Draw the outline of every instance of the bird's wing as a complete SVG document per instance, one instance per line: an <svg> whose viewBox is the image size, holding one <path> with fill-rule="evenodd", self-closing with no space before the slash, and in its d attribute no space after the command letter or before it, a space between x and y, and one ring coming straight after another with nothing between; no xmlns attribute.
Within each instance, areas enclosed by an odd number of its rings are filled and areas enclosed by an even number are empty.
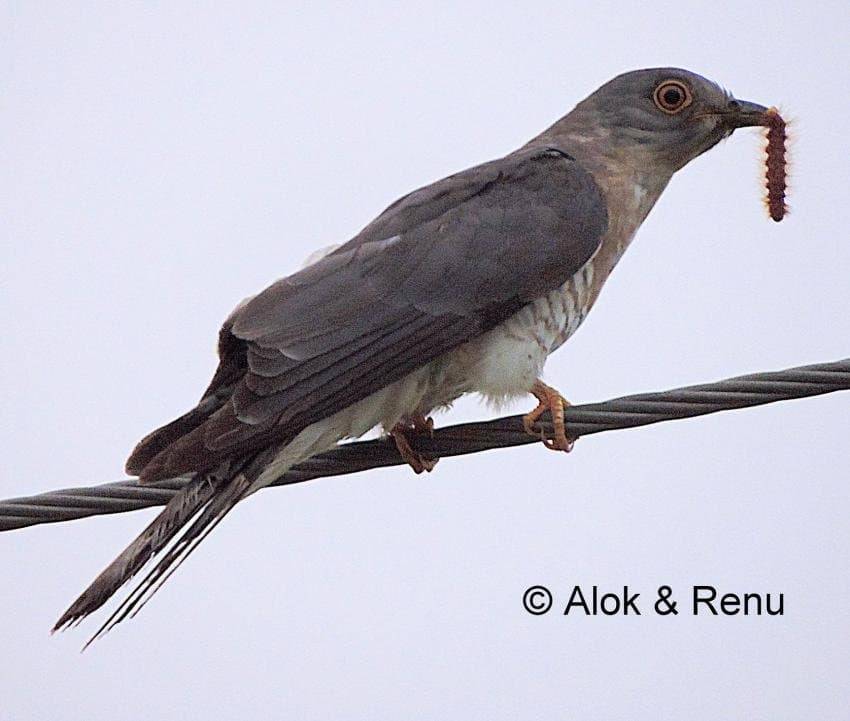
<svg viewBox="0 0 850 721"><path fill-rule="evenodd" d="M527 303L564 283L594 255L608 224L604 197L590 174L569 155L554 148L536 148L470 169L413 192L396 202L353 239L314 264L270 286L231 315L229 333L245 352L246 366L227 402L195 429L163 448L142 471L144 481L207 469L227 457L257 449L270 441L292 438L303 428L365 397L503 321Z"/></svg>
<svg viewBox="0 0 850 721"><path fill-rule="evenodd" d="M143 481L203 470L129 547L99 575L58 621L56 629L75 622L96 610L157 553L165 554L99 630L96 636L138 611L214 527L249 490L279 444L313 422L363 398L504 320L528 302L565 282L595 253L608 223L602 195L590 175L565 153L550 148L523 152L474 168L412 193L391 206L355 238L320 261L279 282L233 312L219 335L220 367L197 408L143 440L127 465L140 468Z"/></svg>

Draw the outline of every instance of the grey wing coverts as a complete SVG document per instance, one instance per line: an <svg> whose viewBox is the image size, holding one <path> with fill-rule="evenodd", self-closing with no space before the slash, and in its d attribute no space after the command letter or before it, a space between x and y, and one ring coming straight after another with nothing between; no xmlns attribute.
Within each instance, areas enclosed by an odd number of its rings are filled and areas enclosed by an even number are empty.
<svg viewBox="0 0 850 721"><path fill-rule="evenodd" d="M412 193L393 204L357 236L325 258L295 274L278 281L232 314L220 336L221 365L198 408L141 441L128 462L128 471L148 481L209 469L226 459L243 456L272 442L285 442L312 423L362 399L465 342L496 326L529 302L566 282L595 253L608 226L604 199L593 178L566 153L549 147L525 150L457 174Z"/></svg>
<svg viewBox="0 0 850 721"><path fill-rule="evenodd" d="M315 264L275 284L235 311L226 322L219 335L220 363L213 380L196 408L142 440L126 465L144 481L202 471L92 583L58 620L55 629L77 622L100 607L156 554L164 555L103 625L91 640L138 611L213 528L250 490L269 453L310 425L363 398L499 324L529 302L564 283L593 256L607 228L607 211L594 179L567 154L549 147L519 152L439 181L400 199L348 243Z"/></svg>

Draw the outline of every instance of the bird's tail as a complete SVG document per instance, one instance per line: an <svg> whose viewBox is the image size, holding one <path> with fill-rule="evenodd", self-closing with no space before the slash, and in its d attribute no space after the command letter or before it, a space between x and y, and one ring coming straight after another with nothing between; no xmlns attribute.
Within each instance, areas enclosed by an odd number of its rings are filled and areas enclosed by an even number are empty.
<svg viewBox="0 0 850 721"><path fill-rule="evenodd" d="M109 564L58 620L53 631L60 630L76 624L102 606L131 578L136 574L158 553L164 554L143 579L101 626L85 647L125 619L136 615L179 566L239 501L279 477L294 465L335 445L342 437L329 418L307 428L283 447L273 447L235 462L227 462L211 473L200 474L171 499L160 514L113 562Z"/></svg>
<svg viewBox="0 0 850 721"><path fill-rule="evenodd" d="M205 474L193 480L173 498L147 528L112 562L99 575L65 612L54 627L53 632L76 624L102 606L151 559L161 551L166 551L159 561L90 639L86 646L126 618L134 616L203 539L246 493L250 486L250 480L244 472L238 471L222 481L213 474Z"/></svg>

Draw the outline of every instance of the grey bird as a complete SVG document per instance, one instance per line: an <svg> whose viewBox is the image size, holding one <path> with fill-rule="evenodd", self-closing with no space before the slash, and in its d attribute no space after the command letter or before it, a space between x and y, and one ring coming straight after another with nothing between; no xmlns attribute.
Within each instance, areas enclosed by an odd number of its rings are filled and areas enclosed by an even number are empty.
<svg viewBox="0 0 850 721"><path fill-rule="evenodd" d="M556 433L543 442L553 450L570 450L563 418L565 399L539 379L547 357L574 333L593 306L604 283L674 173L740 127L764 125L767 107L735 99L714 82L680 68L655 68L624 73L603 85L557 122L515 152L448 177L401 197L352 239L238 306L225 322L219 336L220 365L196 408L141 440L126 465L144 483L188 475L192 481L71 606L55 625L60 629L95 611L156 553L165 553L94 637L140 609L176 567L236 503L310 457L382 425L415 471L430 470L432 463L416 455L408 441L411 433L429 431L431 412L470 392L498 400L532 392L540 403L525 419L530 433L542 412L551 411Z"/></svg>

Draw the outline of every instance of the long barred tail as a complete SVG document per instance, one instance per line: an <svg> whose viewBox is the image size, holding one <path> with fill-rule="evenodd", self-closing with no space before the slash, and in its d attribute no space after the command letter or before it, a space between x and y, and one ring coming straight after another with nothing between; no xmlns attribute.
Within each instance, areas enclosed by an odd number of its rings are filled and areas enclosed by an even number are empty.
<svg viewBox="0 0 850 721"><path fill-rule="evenodd" d="M288 444L270 448L238 461L225 463L213 472L199 475L170 500L163 510L113 562L108 565L58 620L52 631L62 630L78 623L101 607L129 580L159 553L163 555L127 597L100 627L84 648L125 619L136 615L179 566L239 501L273 480L294 465L317 453L327 450L344 436L335 429L332 419L327 419L307 428Z"/></svg>
<svg viewBox="0 0 850 721"><path fill-rule="evenodd" d="M109 564L65 612L52 629L57 631L78 623L103 605L154 556L165 550L165 554L88 642L86 646L126 618L138 612L169 576L211 530L245 495L252 483L241 469L223 475L223 468L216 474L205 474L193 480L179 493L171 499L164 509L145 529L113 562Z"/></svg>

